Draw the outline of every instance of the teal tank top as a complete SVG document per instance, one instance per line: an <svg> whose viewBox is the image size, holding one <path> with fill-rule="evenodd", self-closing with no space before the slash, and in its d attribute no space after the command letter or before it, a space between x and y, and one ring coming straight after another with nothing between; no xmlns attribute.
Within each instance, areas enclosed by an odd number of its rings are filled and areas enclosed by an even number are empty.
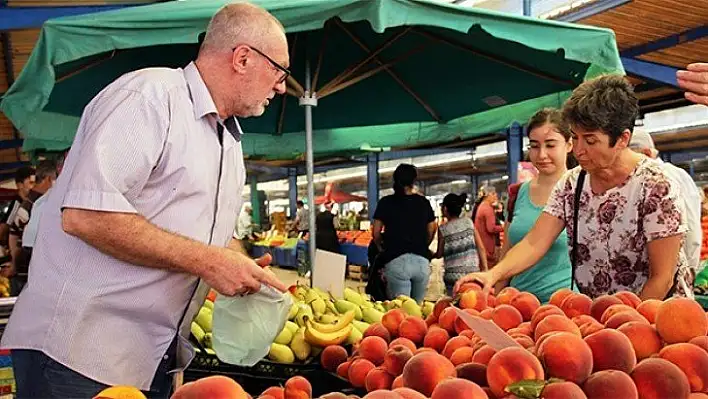
<svg viewBox="0 0 708 399"><path fill-rule="evenodd" d="M547 303L554 292L562 288L571 288L571 264L569 256L569 244L567 235L564 229L544 257L533 267L512 278L510 285L522 291L527 291L533 294L543 303ZM513 219L508 229L508 237L512 247L524 238L531 229L544 209L532 203L529 194L529 182L521 184L514 207Z"/></svg>

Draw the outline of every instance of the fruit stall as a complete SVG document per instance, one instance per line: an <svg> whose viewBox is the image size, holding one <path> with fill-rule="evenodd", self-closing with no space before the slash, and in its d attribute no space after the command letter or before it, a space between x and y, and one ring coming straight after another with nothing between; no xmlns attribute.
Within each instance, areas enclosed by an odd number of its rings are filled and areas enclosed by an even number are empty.
<svg viewBox="0 0 708 399"><path fill-rule="evenodd" d="M211 312L213 296L207 301L192 325L195 343L202 352L187 372L186 380L217 384L232 384L235 391L242 390L255 398L345 398L349 397L406 399L415 398L451 399L516 398L674 398L695 399L708 397L708 315L696 301L684 298L642 301L634 293L622 292L594 298L565 289L554 292L548 304L542 304L534 295L508 287L497 293L484 293L476 284L463 285L460 296L420 304L407 297L381 302L372 301L364 294L347 288L339 299L320 289L301 286L291 287L292 304L284 327L271 345L266 358L249 370L221 364L211 348ZM216 374L232 377L228 382L208 377Z"/></svg>

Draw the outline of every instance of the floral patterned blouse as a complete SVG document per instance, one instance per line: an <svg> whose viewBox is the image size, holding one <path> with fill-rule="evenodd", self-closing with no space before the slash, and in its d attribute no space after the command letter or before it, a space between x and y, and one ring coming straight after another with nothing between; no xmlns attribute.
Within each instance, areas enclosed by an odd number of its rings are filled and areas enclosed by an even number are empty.
<svg viewBox="0 0 708 399"><path fill-rule="evenodd" d="M639 294L648 278L649 270L647 243L659 239L684 234L687 229L682 216L684 212L678 200L679 190L677 185L665 175L658 162L645 158L639 162L635 170L624 183L601 194L593 194L590 184L591 176L586 176L580 200L579 221L578 226L579 234L577 255L576 282L580 291L589 296L593 297L625 290ZM573 241L573 206L576 186L581 167L567 172L557 184L549 199L544 211L564 221L569 239L569 251ZM682 279L685 284L677 283L675 295L686 296L685 288L691 289L695 272L689 270L683 251L679 251L677 279Z"/></svg>

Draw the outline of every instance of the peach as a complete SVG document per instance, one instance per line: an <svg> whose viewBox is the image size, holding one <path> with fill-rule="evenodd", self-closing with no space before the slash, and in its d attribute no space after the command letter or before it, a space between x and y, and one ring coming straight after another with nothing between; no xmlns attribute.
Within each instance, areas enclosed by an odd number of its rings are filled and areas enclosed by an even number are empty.
<svg viewBox="0 0 708 399"><path fill-rule="evenodd" d="M491 293L488 293L487 298L487 306L490 307L495 307L497 303L496 297Z"/></svg>
<svg viewBox="0 0 708 399"><path fill-rule="evenodd" d="M536 357L524 349L517 347L508 347L497 352L490 360L487 369L487 378L490 388L496 397L502 397L505 393L505 388L510 384L525 380L544 380L545 378L543 367Z"/></svg>
<svg viewBox="0 0 708 399"><path fill-rule="evenodd" d="M635 311L623 311L615 314L611 317L604 323L606 328L616 329L626 323L631 322L638 322L643 323L649 325L649 322L642 315Z"/></svg>
<svg viewBox="0 0 708 399"><path fill-rule="evenodd" d="M581 336L578 326L565 316L557 315L551 315L546 317L540 322L537 325L534 334L536 340L547 333L554 331L564 331L573 333L579 336Z"/></svg>
<svg viewBox="0 0 708 399"><path fill-rule="evenodd" d="M604 329L584 338L585 342L589 345L593 355L593 372L612 369L630 373L636 364L636 356L630 339L625 335L615 330L609 329Z"/></svg>
<svg viewBox="0 0 708 399"><path fill-rule="evenodd" d="M405 338L409 339L417 345L419 344L423 344L424 339L428 329L427 325L421 318L413 316L408 316L400 323L399 328L399 336Z"/></svg>
<svg viewBox="0 0 708 399"><path fill-rule="evenodd" d="M414 352L414 355L416 355L420 353L427 352L434 353L438 353L437 351L431 348L423 347L419 348Z"/></svg>
<svg viewBox="0 0 708 399"><path fill-rule="evenodd" d="M587 379L583 385L583 390L589 399L638 399L638 392L633 380L629 375L623 372L615 370L606 370L594 373Z"/></svg>
<svg viewBox="0 0 708 399"><path fill-rule="evenodd" d="M390 389L393 382L394 377L382 368L375 368L368 373L365 379L365 387L368 392L379 390L386 390Z"/></svg>
<svg viewBox="0 0 708 399"><path fill-rule="evenodd" d="M431 348L438 352L442 352L450 337L449 333L445 329L438 327L431 327L428 331L424 339L423 344L424 347Z"/></svg>
<svg viewBox="0 0 708 399"><path fill-rule="evenodd" d="M528 292L522 292L512 298L510 305L516 308L521 314L524 321L530 321L532 317L535 312L541 305L541 304L537 297L532 294Z"/></svg>
<svg viewBox="0 0 708 399"><path fill-rule="evenodd" d="M415 355L405 366L403 372L403 378L404 386L415 390L427 396L431 395L435 387L443 380L456 377L456 371L454 365L445 357L436 353L430 353L426 352Z"/></svg>
<svg viewBox="0 0 708 399"><path fill-rule="evenodd" d="M389 390L375 390L377 391L370 392L366 395L365 395L363 399L401 399L401 395Z"/></svg>
<svg viewBox="0 0 708 399"><path fill-rule="evenodd" d="M592 334L605 328L600 322L593 322L595 323L590 323L582 325L579 329L580 329L581 335L584 338Z"/></svg>
<svg viewBox="0 0 708 399"><path fill-rule="evenodd" d="M390 342L389 347L389 349L397 345L402 345L408 348L413 352L417 349L416 345L410 340L406 338L403 338L399 337Z"/></svg>
<svg viewBox="0 0 708 399"><path fill-rule="evenodd" d="M708 353L708 336L699 336L701 337L696 337L690 340L689 343L696 345L700 347Z"/></svg>
<svg viewBox="0 0 708 399"><path fill-rule="evenodd" d="M274 399L284 399L284 388L282 387L269 387L261 393L260 397L269 396L273 398Z"/></svg>
<svg viewBox="0 0 708 399"><path fill-rule="evenodd" d="M432 326L437 325L437 321L432 314L429 314L424 320L428 328Z"/></svg>
<svg viewBox="0 0 708 399"><path fill-rule="evenodd" d="M354 387L359 388L365 388L366 377L370 371L374 370L376 367L372 362L366 359L361 358L353 361L349 367L348 372L348 380Z"/></svg>
<svg viewBox="0 0 708 399"><path fill-rule="evenodd" d="M628 374L621 371L613 370L604 370L593 374L587 379L583 385L583 390L589 399L639 399L639 395L632 379Z"/></svg>
<svg viewBox="0 0 708 399"><path fill-rule="evenodd" d="M284 399L299 398L310 398L312 395L312 387L309 381L305 378L301 376L295 376L290 378L285 382L284 387ZM205 397L210 397L209 395L205 395Z"/></svg>
<svg viewBox="0 0 708 399"><path fill-rule="evenodd" d="M455 330L458 335L460 334L464 331L466 331L471 329L463 320L463 319L458 316L454 322L454 326ZM462 311L472 316L476 316L479 317L479 312L473 309L465 309Z"/></svg>
<svg viewBox="0 0 708 399"><path fill-rule="evenodd" d="M465 330L460 333L459 336L464 336L470 339L470 340L477 339L481 339L481 338L477 336L475 332L472 330Z"/></svg>
<svg viewBox="0 0 708 399"><path fill-rule="evenodd" d="M593 316L587 315L578 315L580 316L573 317L571 320L579 327L581 327L586 324L591 323L598 323L598 322Z"/></svg>
<svg viewBox="0 0 708 399"><path fill-rule="evenodd" d="M601 295L593 300L590 310L590 316L591 316L598 321L600 320L605 310L610 306L617 304L623 304L623 301L619 298L615 296L611 295Z"/></svg>
<svg viewBox="0 0 708 399"><path fill-rule="evenodd" d="M477 340L476 339L474 345L472 345L472 341L471 340L470 346L476 351L487 345L485 341L484 342L481 338Z"/></svg>
<svg viewBox="0 0 708 399"><path fill-rule="evenodd" d="M553 382L544 386L541 395L542 398L547 399L587 399L586 395L579 386L572 382Z"/></svg>
<svg viewBox="0 0 708 399"><path fill-rule="evenodd" d="M560 307L562 303L566 298L574 293L571 289L567 288L563 288L553 293L549 299L549 304L560 308Z"/></svg>
<svg viewBox="0 0 708 399"><path fill-rule="evenodd" d="M455 321L458 317L456 311L453 307L448 307L443 310L438 321L439 325L444 329L448 331L448 333L453 334L455 333L455 329L454 325Z"/></svg>
<svg viewBox="0 0 708 399"><path fill-rule="evenodd" d="M568 296L561 304L560 309L570 318L581 315L590 315L590 309L592 305L592 299L586 295L582 294L574 294Z"/></svg>
<svg viewBox="0 0 708 399"><path fill-rule="evenodd" d="M651 323L655 323L656 314L657 314L659 306L663 303L663 301L654 299L650 299L643 302L637 306L636 310L643 316Z"/></svg>
<svg viewBox="0 0 708 399"><path fill-rule="evenodd" d="M418 392L409 388L403 387L398 387L393 390L393 392L398 393L401 398L402 399L427 399L425 396Z"/></svg>
<svg viewBox="0 0 708 399"><path fill-rule="evenodd" d="M485 345L480 348L475 350L472 358L472 362L479 363L479 364L488 365L492 357L497 353L495 349L487 345Z"/></svg>
<svg viewBox="0 0 708 399"><path fill-rule="evenodd" d="M395 377L393 381L391 389L395 390L395 389L403 387L403 379L402 375L398 375L400 376Z"/></svg>
<svg viewBox="0 0 708 399"><path fill-rule="evenodd" d="M457 377L469 380L483 387L488 385L486 376L487 366L483 364L472 362L464 363L456 366Z"/></svg>
<svg viewBox="0 0 708 399"><path fill-rule="evenodd" d="M348 371L352 361L348 361L343 363L338 366L336 371L337 375L343 378L347 379L348 377Z"/></svg>
<svg viewBox="0 0 708 399"><path fill-rule="evenodd" d="M636 309L641 302L642 302L640 298L635 294L631 292L627 291L621 291L614 294L614 296L620 299L623 303Z"/></svg>
<svg viewBox="0 0 708 399"><path fill-rule="evenodd" d="M440 299L435 303L434 308L432 314L436 320L440 320L439 319L443 310L451 306L453 301L453 298L448 297L444 297Z"/></svg>
<svg viewBox="0 0 708 399"><path fill-rule="evenodd" d="M641 322L628 322L619 327L617 330L627 336L630 340L634 349L637 360L640 361L653 355L659 352L663 345L660 337L655 328L647 323Z"/></svg>
<svg viewBox="0 0 708 399"><path fill-rule="evenodd" d="M478 283L476 282L468 282L460 286L460 288L458 292L459 294L463 294L471 290L482 290L483 287Z"/></svg>
<svg viewBox="0 0 708 399"><path fill-rule="evenodd" d="M472 289L460 295L459 307L463 309L474 309L478 311L484 310L487 306L487 296L483 293L481 289Z"/></svg>
<svg viewBox="0 0 708 399"><path fill-rule="evenodd" d="M232 379L224 376L209 376L186 384L177 389L172 397L176 399L182 399L208 397L218 399L245 399L250 397L239 384ZM124 395L120 397L128 397L127 395L135 398L134 389L129 389L128 392L118 392L117 395Z"/></svg>
<svg viewBox="0 0 708 399"><path fill-rule="evenodd" d="M617 305L612 305L607 308L599 320L603 324L611 317L616 314L621 312L630 311L637 311L630 306L623 304L615 304Z"/></svg>
<svg viewBox="0 0 708 399"><path fill-rule="evenodd" d="M383 364L385 355L388 349L388 345L383 338L376 336L372 336L361 339L358 350L361 357L370 361L377 366Z"/></svg>
<svg viewBox="0 0 708 399"><path fill-rule="evenodd" d="M521 314L517 309L510 305L503 304L496 307L493 312L492 317L492 321L499 326L502 330L506 331L512 328L518 327L523 321L523 318Z"/></svg>
<svg viewBox="0 0 708 399"><path fill-rule="evenodd" d="M378 336L384 339L387 343L391 341L391 335L387 328L383 326L383 324L379 322L372 324L366 329L363 335L364 338L371 336Z"/></svg>
<svg viewBox="0 0 708 399"><path fill-rule="evenodd" d="M488 308L486 309L480 313L480 317L487 320L491 320L494 312L494 309L492 308Z"/></svg>
<svg viewBox="0 0 708 399"><path fill-rule="evenodd" d="M347 351L344 347L337 345L332 345L324 348L320 356L320 362L324 369L331 372L335 372L339 366L341 364L347 361L348 355Z"/></svg>
<svg viewBox="0 0 708 399"><path fill-rule="evenodd" d="M693 300L685 298L671 298L660 305L656 315L656 328L659 334L665 342L669 344L687 342L696 337L705 335L708 331L708 321L700 304Z"/></svg>
<svg viewBox="0 0 708 399"><path fill-rule="evenodd" d="M407 347L400 344L389 349L384 357L383 368L389 373L394 376L398 376L402 374L403 369L405 365L413 356L413 352Z"/></svg>
<svg viewBox="0 0 708 399"><path fill-rule="evenodd" d="M391 337L397 337L399 332L399 327L401 323L407 315L402 309L392 309L385 313L381 320L381 322L385 328L389 331Z"/></svg>
<svg viewBox="0 0 708 399"><path fill-rule="evenodd" d="M452 338L448 341L443 349L440 353L447 358L450 359L453 353L458 349L462 347L469 346L471 341L466 337L462 336L458 336Z"/></svg>
<svg viewBox="0 0 708 399"><path fill-rule="evenodd" d="M321 396L317 399L350 399L348 396L340 392L332 392ZM269 398L260 398L260 397L256 399L271 399Z"/></svg>
<svg viewBox="0 0 708 399"><path fill-rule="evenodd" d="M455 366L466 363L472 362L472 358L475 350L471 347L465 346L467 347L461 347L454 351L450 358L450 360L453 364Z"/></svg>
<svg viewBox="0 0 708 399"><path fill-rule="evenodd" d="M546 317L554 314L557 315L561 315L565 316L562 310L556 306L552 305L542 305L534 314L530 322L530 326L533 332L534 331L539 322Z"/></svg>
<svg viewBox="0 0 708 399"><path fill-rule="evenodd" d="M587 343L580 337L571 333L563 332L553 334L537 347L537 355L544 367L548 376L558 378L580 384L586 380L592 372L593 368L593 354Z"/></svg>
<svg viewBox="0 0 708 399"><path fill-rule="evenodd" d="M637 388L638 394L641 399L687 398L690 393L690 386L686 376L679 367L664 359L658 358L650 358L641 361L632 372L631 376Z"/></svg>
<svg viewBox="0 0 708 399"><path fill-rule="evenodd" d="M667 346L659 352L659 357L669 361L679 367L688 379L690 387L692 392L708 392L708 354L702 349L695 345L687 343L679 343Z"/></svg>
<svg viewBox="0 0 708 399"><path fill-rule="evenodd" d="M700 393L691 393L688 398L689 399L708 399L708 394Z"/></svg>
<svg viewBox="0 0 708 399"><path fill-rule="evenodd" d="M514 297L520 293L520 291L513 287L504 287L496 296L496 306L503 304L509 305Z"/></svg>
<svg viewBox="0 0 708 399"><path fill-rule="evenodd" d="M529 321L528 321L521 323L517 328L521 330L522 330L523 333L528 336L532 336L534 331L531 326L531 322Z"/></svg>
<svg viewBox="0 0 708 399"><path fill-rule="evenodd" d="M530 337L526 336L520 336L514 339L514 340L525 348L529 348L534 346L536 344L535 343Z"/></svg>
<svg viewBox="0 0 708 399"><path fill-rule="evenodd" d="M481 387L473 382L459 378L454 378L443 381L434 388L430 399L488 399L487 395Z"/></svg>

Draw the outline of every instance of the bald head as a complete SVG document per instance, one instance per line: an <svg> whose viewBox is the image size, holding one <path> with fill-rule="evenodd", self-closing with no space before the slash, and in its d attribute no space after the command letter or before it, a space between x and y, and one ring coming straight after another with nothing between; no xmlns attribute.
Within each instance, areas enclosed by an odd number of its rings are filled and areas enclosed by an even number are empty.
<svg viewBox="0 0 708 399"><path fill-rule="evenodd" d="M272 46L275 41L285 40L285 33L282 24L266 10L258 6L248 3L243 2L228 4L221 8L212 18L206 32L205 38L200 49L200 54L219 52L231 52L237 45L244 44L264 48Z"/></svg>

